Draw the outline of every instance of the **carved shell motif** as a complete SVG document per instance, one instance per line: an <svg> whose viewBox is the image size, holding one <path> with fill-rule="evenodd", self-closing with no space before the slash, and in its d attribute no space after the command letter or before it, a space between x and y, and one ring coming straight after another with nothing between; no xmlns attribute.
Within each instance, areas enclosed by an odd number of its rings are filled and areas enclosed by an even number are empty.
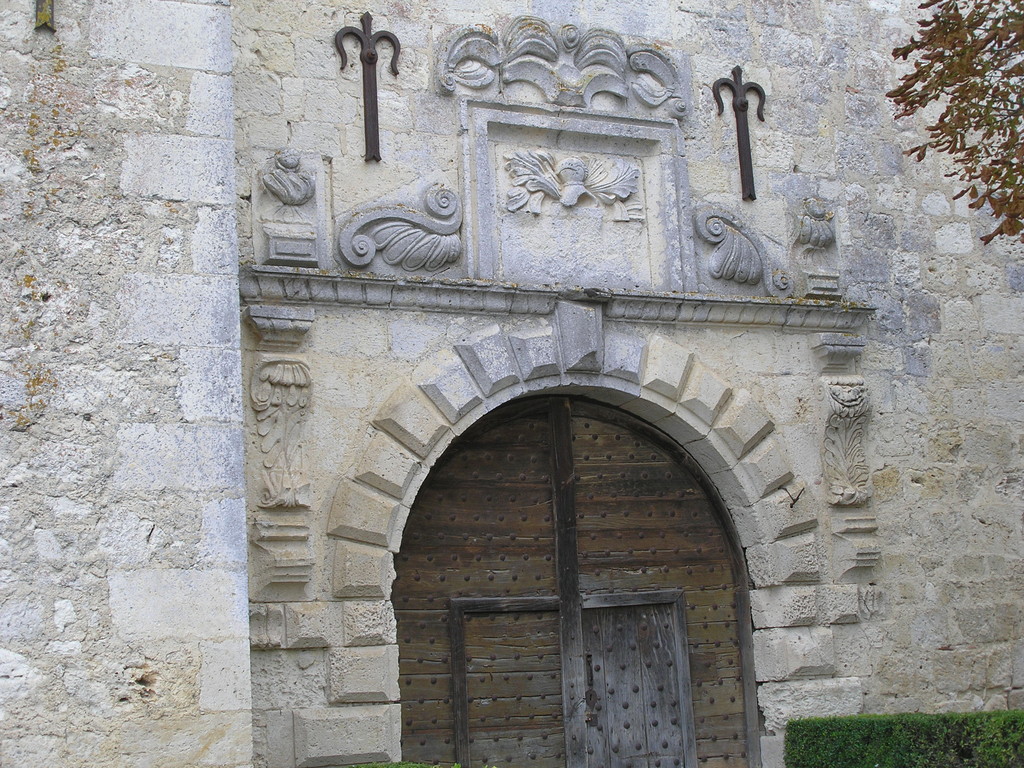
<svg viewBox="0 0 1024 768"><path fill-rule="evenodd" d="M354 267L366 267L379 252L385 263L410 272L420 270L436 272L459 260L462 252L462 244L458 233L462 223L462 204L454 193L440 185L432 185L424 195L422 212L408 206L395 206L375 208L356 215L337 235L337 249L344 262Z"/></svg>
<svg viewBox="0 0 1024 768"><path fill-rule="evenodd" d="M800 216L797 242L811 249L823 249L835 242L835 236L833 218L835 213L828 209L824 201L814 198L809 198L804 201L804 213Z"/></svg>
<svg viewBox="0 0 1024 768"><path fill-rule="evenodd" d="M520 82L529 84L540 90L548 102L568 107L589 107L597 93L612 94L628 104L631 98L648 108L665 108L673 118L681 118L686 108L674 63L652 46L628 48L622 37L614 32L598 28L584 29L570 23L557 29L544 20L533 16L521 16L510 21L500 36L483 27L469 27L460 31L450 40L438 63L438 81L442 92L453 93L458 86L479 91L499 80L499 85Z"/></svg>
<svg viewBox="0 0 1024 768"><path fill-rule="evenodd" d="M706 241L717 245L711 255L708 266L709 274L716 279L732 281L741 284L757 284L762 280L764 258L759 244L754 237L746 233L738 218L724 211L706 208L695 214L694 224L697 234Z"/></svg>

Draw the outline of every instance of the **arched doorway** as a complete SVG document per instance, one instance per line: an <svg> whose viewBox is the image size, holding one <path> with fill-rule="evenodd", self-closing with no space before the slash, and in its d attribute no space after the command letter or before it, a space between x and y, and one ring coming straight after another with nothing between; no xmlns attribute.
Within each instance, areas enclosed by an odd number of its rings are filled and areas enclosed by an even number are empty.
<svg viewBox="0 0 1024 768"><path fill-rule="evenodd" d="M631 416L606 406L565 398L538 398L507 404L474 426L448 449L420 491L405 529L392 597L398 624L404 760L498 767L528 765L577 768L747 768L756 731L749 648L750 633L745 570L728 521L688 457L656 431Z"/></svg>

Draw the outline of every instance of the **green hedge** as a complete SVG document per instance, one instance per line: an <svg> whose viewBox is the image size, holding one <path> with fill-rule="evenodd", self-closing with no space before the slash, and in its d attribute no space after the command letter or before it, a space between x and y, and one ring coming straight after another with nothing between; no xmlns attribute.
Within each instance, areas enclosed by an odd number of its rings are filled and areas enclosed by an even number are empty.
<svg viewBox="0 0 1024 768"><path fill-rule="evenodd" d="M931 715L918 714L872 715L794 720L787 725L785 741L785 768L1024 768L1024 711L1006 711Z"/></svg>

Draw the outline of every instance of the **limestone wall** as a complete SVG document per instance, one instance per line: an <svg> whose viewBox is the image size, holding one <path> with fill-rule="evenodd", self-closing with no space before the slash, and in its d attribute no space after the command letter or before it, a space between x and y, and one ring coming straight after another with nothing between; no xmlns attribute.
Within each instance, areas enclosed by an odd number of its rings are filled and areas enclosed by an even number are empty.
<svg viewBox="0 0 1024 768"><path fill-rule="evenodd" d="M741 527L753 584L754 646L764 765L780 766L783 726L790 717L827 713L964 710L1021 706L1024 672L1021 638L1021 318L1024 284L1019 244L979 242L992 223L967 209L938 159L912 163L901 154L921 138L924 119L894 124L885 95L900 73L888 52L912 34L915 2L695 2L683 3L420 3L372 7L374 30L391 30L402 44L397 78L385 69L392 50L381 42L379 74L382 163L364 162L361 78L353 66L341 73L333 35L359 18L334 6L239 2L234 8L242 265L262 264L267 257L265 193L259 179L274 152L286 146L298 152L323 194L312 217L336 234L366 205L415 205L424 182L443 183L464 205L466 256L441 277L487 277L484 251L508 249L510 215L487 219L481 199L505 190L481 185L480 126L505 125L495 143L517 136L513 117L477 118L485 109L461 101L484 91L445 92L437 67L456 31L475 24L484 36L522 14L620 33L631 45L653 43L670 58L682 82L678 185L692 205L677 231L646 186L644 236L699 259L708 248L691 231L691 209L710 203L736 211L795 285L789 298L815 294L814 271L836 270L842 299L875 309L870 321L837 329L864 337L864 349L811 323L802 328L741 314L711 322L650 306L622 316L582 293L562 296L603 317L598 368L570 370L555 289L543 298L507 284L492 301L465 298L456 288L418 292L387 281L360 288L354 281L246 274L242 293L259 314L246 369L256 375L276 358L303 362L309 372L304 436L308 505L287 520L309 533L294 549L265 542L252 551L256 764L285 765L398 755L393 627L387 597L404 515L429 467L454 433L509 396L566 385L640 412L685 443L701 430L730 435L732 454L689 445L716 477ZM570 225L527 240L531 269L503 273L508 281L663 290L642 262L617 262L618 275L608 279L572 247L551 246L559 236L584 249L583 231ZM829 403L829 382L849 396L849 376L862 376L868 403L862 442L867 473L862 496L838 501L829 481L829 423L860 432ZM719 117L710 86L738 65L768 93L764 124L750 116L757 200L741 203L732 112ZM661 349L678 365L691 353L722 386L713 408L703 401L704 423L686 404L686 380L644 379ZM807 197L827 203L837 242L823 257L797 247ZM310 562L302 588L261 593L273 569L300 559ZM632 379L608 368L619 335L636 346ZM329 243L313 263L329 272L362 271ZM482 101L549 104L536 92L517 84ZM375 726L369 745L344 724L359 713ZM669 287L714 292L699 269ZM549 150L596 151L597 144L540 143ZM249 489L250 517L261 521L258 484ZM752 491L748 464L773 478ZM249 467L265 457L250 436ZM754 448L767 434L782 453ZM670 173L656 168L640 158L642 174ZM547 271L562 258L565 272Z"/></svg>
<svg viewBox="0 0 1024 768"><path fill-rule="evenodd" d="M8 766L236 766L247 764L251 753L245 565L231 72L230 13L224 4L151 1L56 2L54 31L33 28L33 4L7 4L0 13L0 251L3 350L0 375L0 764Z"/></svg>

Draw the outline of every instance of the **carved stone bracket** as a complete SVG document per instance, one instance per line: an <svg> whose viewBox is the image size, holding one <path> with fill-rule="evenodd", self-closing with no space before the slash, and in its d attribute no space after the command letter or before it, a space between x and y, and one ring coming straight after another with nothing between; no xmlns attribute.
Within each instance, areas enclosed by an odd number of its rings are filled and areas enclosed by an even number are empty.
<svg viewBox="0 0 1024 768"><path fill-rule="evenodd" d="M422 211L407 205L376 206L357 212L339 229L337 237L337 257L343 267L367 268L378 254L387 266L407 272L436 273L458 262L462 255L462 242L458 233L462 224L462 203L455 194L438 183L428 188L423 195Z"/></svg>
<svg viewBox="0 0 1024 768"><path fill-rule="evenodd" d="M866 345L866 341L863 337L847 333L821 333L812 348L820 363L822 372L828 374L853 374L856 368L856 364Z"/></svg>
<svg viewBox="0 0 1024 768"><path fill-rule="evenodd" d="M313 323L315 317L314 308L307 306L252 305L247 308L246 314L250 322L260 336L261 348L265 350L278 350L293 351L299 347Z"/></svg>
<svg viewBox="0 0 1024 768"><path fill-rule="evenodd" d="M694 217L694 229L700 238L716 246L710 256L707 266L708 273L716 280L726 280L741 284L755 285L761 282L764 272L764 256L763 249L757 237L745 227L738 217L724 210L705 206L698 210Z"/></svg>
<svg viewBox="0 0 1024 768"><path fill-rule="evenodd" d="M627 202L628 198L637 194L640 169L632 164L616 159L610 165L596 158L588 161L574 155L557 161L551 153L538 150L511 153L505 157L505 168L512 178L512 188L508 191L506 206L512 212L525 208L533 214L539 214L546 199L560 202L564 207L569 208L588 198L612 211L614 221L643 220L642 206L635 200Z"/></svg>
<svg viewBox="0 0 1024 768"><path fill-rule="evenodd" d="M651 46L628 47L620 34L599 28L586 29L569 24L557 29L538 17L523 16L511 20L500 35L482 26L463 28L455 33L442 53L438 65L437 77L442 92L453 93L459 88L480 92L497 83L501 88L510 83L528 83L540 91L549 103L571 107L589 107L596 94L611 94L626 105L634 105L651 110L659 109L678 119L685 113L684 90L674 64L665 54Z"/></svg>
<svg viewBox="0 0 1024 768"><path fill-rule="evenodd" d="M824 442L824 468L831 504L845 506L858 506L864 504L872 494L872 486L863 446L864 430L868 408L868 397L864 379L857 376L844 376L824 380L831 412L826 423Z"/></svg>

